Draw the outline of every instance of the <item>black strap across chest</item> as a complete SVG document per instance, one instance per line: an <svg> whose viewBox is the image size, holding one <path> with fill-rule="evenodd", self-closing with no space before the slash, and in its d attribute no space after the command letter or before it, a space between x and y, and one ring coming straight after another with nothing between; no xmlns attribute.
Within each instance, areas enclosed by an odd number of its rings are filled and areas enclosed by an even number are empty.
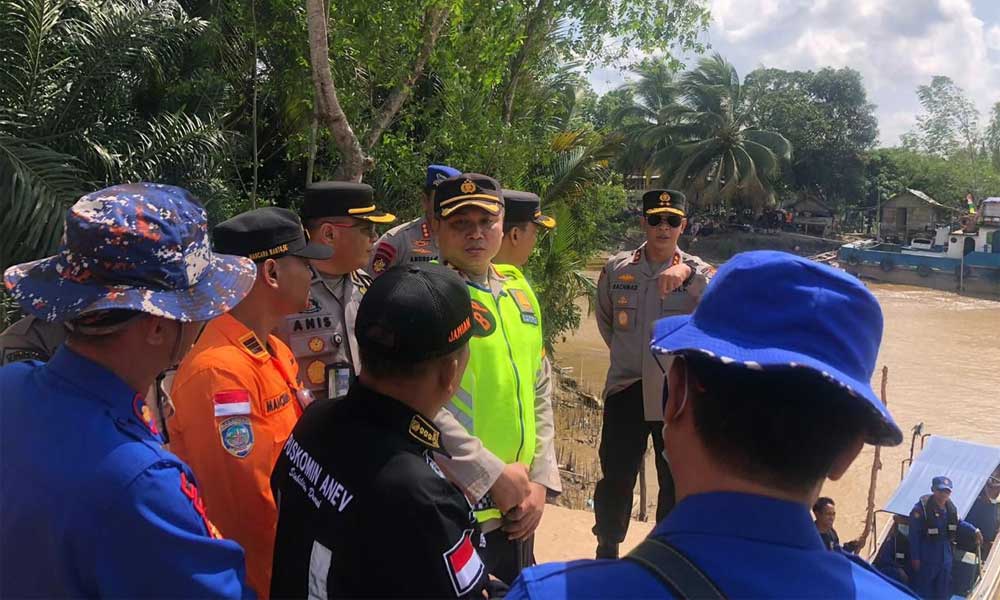
<svg viewBox="0 0 1000 600"><path fill-rule="evenodd" d="M678 600L725 600L725 596L704 572L695 565L677 549L665 541L649 537L630 552L625 558L639 564L660 580Z"/></svg>

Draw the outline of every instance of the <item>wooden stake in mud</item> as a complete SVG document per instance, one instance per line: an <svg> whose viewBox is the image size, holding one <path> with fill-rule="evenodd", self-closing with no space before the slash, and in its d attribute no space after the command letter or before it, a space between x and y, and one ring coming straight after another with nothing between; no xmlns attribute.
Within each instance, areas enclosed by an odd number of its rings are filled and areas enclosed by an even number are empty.
<svg viewBox="0 0 1000 600"><path fill-rule="evenodd" d="M881 446L876 446L872 465L864 529L857 541L857 547L859 551L864 548L868 538L874 528L875 522L875 500L877 477L877 473L882 467L880 459ZM888 370L888 366L883 366L881 382L881 399L884 405L887 405L886 391L887 387Z"/></svg>

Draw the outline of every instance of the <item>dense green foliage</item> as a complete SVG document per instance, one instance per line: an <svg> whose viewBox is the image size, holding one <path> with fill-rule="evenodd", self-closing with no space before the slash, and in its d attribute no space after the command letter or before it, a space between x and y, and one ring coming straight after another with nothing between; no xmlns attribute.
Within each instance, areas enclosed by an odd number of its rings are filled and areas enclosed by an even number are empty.
<svg viewBox="0 0 1000 600"><path fill-rule="evenodd" d="M416 216L425 166L436 162L496 176L506 187L536 191L561 226L542 239L528 269L544 306L548 343L578 325L581 314L576 301L593 287L580 273L594 253L617 245L634 221L629 190L642 186L639 176L661 175L659 182L687 190L696 210L746 205L758 208L802 194L813 194L844 213L909 187L922 189L943 203L958 204L970 189L979 197L1000 194L1000 101L983 121L960 87L940 76L916 91L924 110L904 149L874 150L878 127L859 72L847 68L802 72L760 68L742 79L723 56L700 57L687 71L675 56L704 52L699 36L709 24L708 0L419 0L415 2L329 0L329 65L344 112L374 167L363 178L375 187L381 204L404 219ZM190 187L205 202L213 222L262 204L296 207L308 182L334 177L343 161L330 133L316 118L304 0L0 0L0 267L46 255L59 240L63 210L81 194L116 182L146 179ZM589 68L610 64L633 69L635 81L598 98L586 80ZM628 64L632 56L658 56Z"/></svg>

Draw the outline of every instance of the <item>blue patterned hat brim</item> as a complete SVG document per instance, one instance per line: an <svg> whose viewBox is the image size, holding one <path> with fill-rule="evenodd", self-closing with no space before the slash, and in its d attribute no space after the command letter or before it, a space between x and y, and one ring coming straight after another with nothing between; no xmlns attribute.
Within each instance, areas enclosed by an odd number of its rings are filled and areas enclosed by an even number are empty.
<svg viewBox="0 0 1000 600"><path fill-rule="evenodd" d="M6 287L25 312L47 321L69 321L82 314L99 310L116 309L132 310L183 322L206 321L229 311L248 294L256 279L256 266L247 258L218 254L214 254L201 279L193 286L178 290L168 290L122 285L109 286L92 281L77 281L62 277L57 269L60 264L60 255L10 267L4 274Z"/></svg>

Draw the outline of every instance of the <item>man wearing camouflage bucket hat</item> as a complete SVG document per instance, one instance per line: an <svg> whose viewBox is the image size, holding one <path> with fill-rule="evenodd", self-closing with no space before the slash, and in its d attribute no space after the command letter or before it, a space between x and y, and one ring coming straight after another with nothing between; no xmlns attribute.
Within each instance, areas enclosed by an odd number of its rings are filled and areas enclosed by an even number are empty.
<svg viewBox="0 0 1000 600"><path fill-rule="evenodd" d="M204 323L239 304L254 282L255 266L246 259L212 253L208 241L205 211L188 192L178 187L143 183L114 186L82 197L67 213L63 241L56 256L8 268L4 276L6 288L26 312L44 320L65 322L69 337L46 365L33 360L0 367L0 475L4 483L0 596L89 596L240 597L246 595L244 553L237 543L223 539L208 518L191 469L163 447L159 432L142 395L161 371L179 362L198 336Z"/></svg>

